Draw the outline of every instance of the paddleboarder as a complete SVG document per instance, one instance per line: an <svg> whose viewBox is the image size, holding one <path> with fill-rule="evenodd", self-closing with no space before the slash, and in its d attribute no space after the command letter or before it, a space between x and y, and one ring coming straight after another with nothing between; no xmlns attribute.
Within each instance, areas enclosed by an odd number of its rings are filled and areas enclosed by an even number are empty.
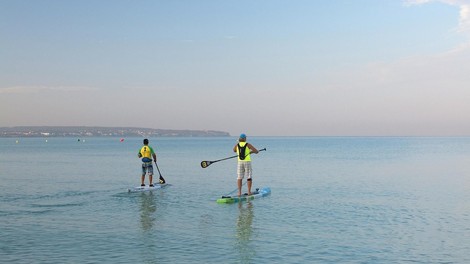
<svg viewBox="0 0 470 264"><path fill-rule="evenodd" d="M252 179L252 167L250 154L252 153L257 154L259 151L252 145L246 141L247 138L245 134L242 133L239 138L238 143L233 147L233 151L238 154L237 177L238 192L238 196L241 196L242 180L246 177L247 179L248 195L251 195Z"/></svg>
<svg viewBox="0 0 470 264"><path fill-rule="evenodd" d="M149 178L149 186L153 188L153 172L152 157L155 164L157 160L156 154L151 146L149 146L149 140L144 138L143 142L144 146L139 150L138 157L141 158L142 162L141 186L145 186L145 182L144 184L146 174L148 174ZM160 182L161 184L165 183L165 181L160 175Z"/></svg>

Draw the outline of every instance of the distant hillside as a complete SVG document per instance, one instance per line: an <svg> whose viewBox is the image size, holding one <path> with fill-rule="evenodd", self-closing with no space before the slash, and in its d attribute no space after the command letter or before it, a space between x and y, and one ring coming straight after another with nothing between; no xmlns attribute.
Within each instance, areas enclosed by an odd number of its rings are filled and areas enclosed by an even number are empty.
<svg viewBox="0 0 470 264"><path fill-rule="evenodd" d="M0 127L0 137L154 137L158 136L163 137L167 136L170 137L222 137L231 136L228 132L208 130L181 130L159 129L146 128L126 127L98 127L76 126L20 126L16 127Z"/></svg>

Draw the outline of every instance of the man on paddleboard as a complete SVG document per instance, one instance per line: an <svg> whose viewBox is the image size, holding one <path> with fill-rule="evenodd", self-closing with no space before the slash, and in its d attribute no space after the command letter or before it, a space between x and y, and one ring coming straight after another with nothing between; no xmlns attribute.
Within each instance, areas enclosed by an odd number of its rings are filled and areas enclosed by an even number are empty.
<svg viewBox="0 0 470 264"><path fill-rule="evenodd" d="M138 157L141 158L142 162L141 186L145 186L145 175L148 174L149 176L149 186L153 188L153 172L152 157L155 163L157 159L156 154L153 149L153 148L149 146L149 140L144 138L143 142L144 146L139 150ZM160 183L164 183L164 182L163 178L160 178Z"/></svg>
<svg viewBox="0 0 470 264"><path fill-rule="evenodd" d="M234 146L233 151L238 153L238 157L237 174L238 196L241 196L242 182L243 179L246 175L247 181L248 191L248 195L251 195L252 179L252 170L251 159L250 154L253 153L257 154L259 151L252 145L246 141L246 134L241 134L239 138L238 143Z"/></svg>

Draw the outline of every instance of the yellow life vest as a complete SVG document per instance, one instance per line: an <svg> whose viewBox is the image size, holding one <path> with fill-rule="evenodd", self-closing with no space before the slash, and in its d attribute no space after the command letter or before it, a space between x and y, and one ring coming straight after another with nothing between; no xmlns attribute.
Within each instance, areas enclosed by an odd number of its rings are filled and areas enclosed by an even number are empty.
<svg viewBox="0 0 470 264"><path fill-rule="evenodd" d="M247 145L247 142L239 142L238 146L237 144L237 148L238 160L241 161L251 161L250 150ZM244 154L245 155L240 155L240 151L243 151L244 149ZM244 159L242 159L243 157L244 156Z"/></svg>
<svg viewBox="0 0 470 264"><path fill-rule="evenodd" d="M140 153L142 160L142 161L147 162L151 162L152 160L153 149L149 146L144 146L140 149Z"/></svg>

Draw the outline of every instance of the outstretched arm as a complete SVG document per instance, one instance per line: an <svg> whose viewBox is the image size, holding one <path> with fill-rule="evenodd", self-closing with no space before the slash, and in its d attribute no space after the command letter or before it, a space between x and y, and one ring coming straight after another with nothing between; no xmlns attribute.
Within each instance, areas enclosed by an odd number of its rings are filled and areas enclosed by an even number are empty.
<svg viewBox="0 0 470 264"><path fill-rule="evenodd" d="M247 143L248 148L252 151L249 153L253 153L258 154L259 152L254 146L249 143Z"/></svg>

